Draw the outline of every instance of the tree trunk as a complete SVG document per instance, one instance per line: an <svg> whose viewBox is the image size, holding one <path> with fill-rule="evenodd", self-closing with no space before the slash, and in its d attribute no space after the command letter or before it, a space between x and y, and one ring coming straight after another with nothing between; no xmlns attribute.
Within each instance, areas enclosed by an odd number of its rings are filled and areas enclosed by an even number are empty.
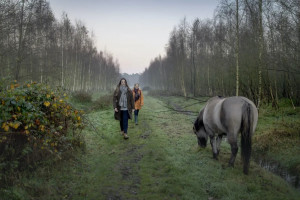
<svg viewBox="0 0 300 200"><path fill-rule="evenodd" d="M75 61L74 66L75 70L73 74L73 93L76 89L76 80L77 66L78 62L77 64L77 45L75 48Z"/></svg>
<svg viewBox="0 0 300 200"><path fill-rule="evenodd" d="M259 0L259 58L258 63L259 67L258 72L258 99L257 108L259 109L261 103L262 93L262 63L263 45L263 35L262 18L262 0Z"/></svg>
<svg viewBox="0 0 300 200"><path fill-rule="evenodd" d="M64 60L63 62L64 57L63 42L63 30L62 28L61 37L61 86L64 87Z"/></svg>
<svg viewBox="0 0 300 200"><path fill-rule="evenodd" d="M22 60L23 48L23 30L24 14L24 8L25 0L22 0L21 14L20 19L19 30L19 34L18 49L16 65L15 76L15 80L19 81L20 69Z"/></svg>
<svg viewBox="0 0 300 200"><path fill-rule="evenodd" d="M236 0L236 96L240 95L239 94L239 11L238 13L239 9L239 2L240 1Z"/></svg>
<svg viewBox="0 0 300 200"><path fill-rule="evenodd" d="M91 89L92 84L91 83L91 61L92 55L90 55L89 63L89 67L88 74L89 77L87 85L87 90L90 91Z"/></svg>
<svg viewBox="0 0 300 200"><path fill-rule="evenodd" d="M208 90L208 96L212 96L211 92L212 93L210 82L210 67L208 63L207 72L207 76Z"/></svg>

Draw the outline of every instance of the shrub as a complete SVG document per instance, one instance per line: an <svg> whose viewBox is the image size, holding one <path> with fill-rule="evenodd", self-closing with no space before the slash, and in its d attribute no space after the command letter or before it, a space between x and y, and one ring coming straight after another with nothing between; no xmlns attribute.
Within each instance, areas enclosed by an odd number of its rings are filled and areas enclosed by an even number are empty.
<svg viewBox="0 0 300 200"><path fill-rule="evenodd" d="M82 119L82 111L76 110L66 102L68 96L59 89L51 90L47 85L32 83L34 84L26 84L22 86L16 83L12 83L8 89L3 89L0 93L0 173L0 182L5 184L13 182L14 174L18 171L30 168L34 168L38 162L43 160L49 156L53 156L59 159L63 153L74 148L74 147L83 145L81 131L84 126Z"/></svg>
<svg viewBox="0 0 300 200"><path fill-rule="evenodd" d="M112 99L113 99L112 95L106 95L99 97L95 102L94 100L92 108L93 110L96 109L96 110L99 109L106 109L110 107L112 108Z"/></svg>
<svg viewBox="0 0 300 200"><path fill-rule="evenodd" d="M72 95L72 98L76 101L84 103L88 103L92 102L92 95L90 93L83 91L76 91L78 92L74 92Z"/></svg>

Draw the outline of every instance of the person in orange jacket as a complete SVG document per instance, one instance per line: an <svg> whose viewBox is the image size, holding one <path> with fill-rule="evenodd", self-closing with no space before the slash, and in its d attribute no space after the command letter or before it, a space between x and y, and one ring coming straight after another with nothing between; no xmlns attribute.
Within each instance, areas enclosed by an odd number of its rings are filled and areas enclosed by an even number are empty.
<svg viewBox="0 0 300 200"><path fill-rule="evenodd" d="M144 104L144 99L141 89L140 90L139 85L137 82L134 86L133 91L132 89L133 93L133 97L135 104L134 102L135 108L134 112L135 120L135 125L138 125L138 115L139 111L142 107Z"/></svg>

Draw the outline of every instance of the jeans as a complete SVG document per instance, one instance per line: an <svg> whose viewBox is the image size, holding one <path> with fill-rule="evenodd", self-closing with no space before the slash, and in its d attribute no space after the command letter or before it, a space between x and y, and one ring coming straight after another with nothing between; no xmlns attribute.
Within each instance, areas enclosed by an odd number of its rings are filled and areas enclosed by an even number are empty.
<svg viewBox="0 0 300 200"><path fill-rule="evenodd" d="M128 110L121 110L121 116L120 125L121 131L125 131L123 132L127 134L128 126L128 121L129 115Z"/></svg>
<svg viewBox="0 0 300 200"><path fill-rule="evenodd" d="M137 108L134 112L135 120L136 125L138 122L138 116L139 110Z"/></svg>

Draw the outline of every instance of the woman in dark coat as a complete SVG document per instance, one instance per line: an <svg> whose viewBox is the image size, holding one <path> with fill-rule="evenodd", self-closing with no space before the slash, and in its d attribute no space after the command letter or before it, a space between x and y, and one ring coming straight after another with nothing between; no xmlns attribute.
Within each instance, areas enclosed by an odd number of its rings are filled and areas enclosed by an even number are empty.
<svg viewBox="0 0 300 200"><path fill-rule="evenodd" d="M132 111L134 111L134 103L132 91L130 89L125 78L122 78L119 83L114 93L113 98L113 105L115 113L114 112L115 119L120 121L121 134L124 136L124 140L129 138L127 134L128 126L128 119L132 119Z"/></svg>

